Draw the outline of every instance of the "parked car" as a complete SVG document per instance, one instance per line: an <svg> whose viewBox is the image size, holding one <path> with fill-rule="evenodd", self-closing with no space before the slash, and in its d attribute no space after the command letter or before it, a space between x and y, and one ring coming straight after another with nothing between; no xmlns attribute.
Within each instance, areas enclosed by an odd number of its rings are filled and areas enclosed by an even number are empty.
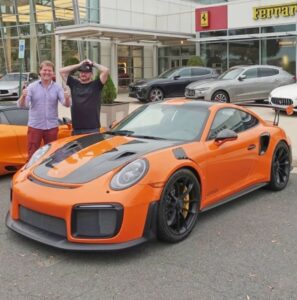
<svg viewBox="0 0 297 300"><path fill-rule="evenodd" d="M0 106L0 175L2 175L15 172L24 165L27 160L27 131L28 113L28 109L19 108L14 105L8 106ZM71 134L71 125L69 122L70 120L65 119L60 121L59 132L58 137L60 138L72 135Z"/></svg>
<svg viewBox="0 0 297 300"><path fill-rule="evenodd" d="M286 85L281 87L275 88L277 89L272 90L269 96L269 103L270 103L272 107L279 109L284 110L289 106L293 106L293 111L297 113L297 85L295 82L294 84Z"/></svg>
<svg viewBox="0 0 297 300"><path fill-rule="evenodd" d="M157 236L161 240L173 243L185 239L193 229L200 213L264 186L274 191L285 189L289 179L292 159L290 141L284 130L271 122L266 122L255 113L238 105L201 101L192 101L181 98L157 102L143 105L108 132L71 137L53 142L39 149L25 166L13 177L10 210L6 219L7 226L20 234L29 238L54 247L69 250L103 251L123 249L137 245Z"/></svg>
<svg viewBox="0 0 297 300"><path fill-rule="evenodd" d="M19 87L20 73L6 73L0 80L0 100L3 99L18 99L19 97ZM38 74L30 72L25 72L27 73L22 73L21 80L22 84L22 88L26 87L28 85L32 82L38 79Z"/></svg>
<svg viewBox="0 0 297 300"><path fill-rule="evenodd" d="M201 82L194 82L188 85L185 90L185 94L186 98L205 100L209 101L230 102L236 102L260 100L268 99L270 91L277 87L295 82L295 77L281 68L267 65L253 65L249 66L236 66L231 68L214 80Z"/></svg>
<svg viewBox="0 0 297 300"><path fill-rule="evenodd" d="M157 77L149 80L140 80L130 84L129 87L129 96L137 99L143 102L152 102L162 100L167 97L173 97L184 96L185 88L191 82L213 78L215 78L219 75L215 69L204 67L177 67L166 71Z"/></svg>

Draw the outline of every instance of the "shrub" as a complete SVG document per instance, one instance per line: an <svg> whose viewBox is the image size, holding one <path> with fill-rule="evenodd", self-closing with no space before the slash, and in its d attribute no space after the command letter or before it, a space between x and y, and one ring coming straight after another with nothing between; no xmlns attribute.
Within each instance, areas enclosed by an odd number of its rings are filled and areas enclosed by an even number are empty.
<svg viewBox="0 0 297 300"><path fill-rule="evenodd" d="M104 86L102 91L101 100L102 104L109 104L113 103L117 96L117 91L115 86L109 74L108 77L108 78ZM99 76L98 74L97 76Z"/></svg>
<svg viewBox="0 0 297 300"><path fill-rule="evenodd" d="M194 56L190 57L187 63L187 66L204 66L203 60L202 60L200 56Z"/></svg>

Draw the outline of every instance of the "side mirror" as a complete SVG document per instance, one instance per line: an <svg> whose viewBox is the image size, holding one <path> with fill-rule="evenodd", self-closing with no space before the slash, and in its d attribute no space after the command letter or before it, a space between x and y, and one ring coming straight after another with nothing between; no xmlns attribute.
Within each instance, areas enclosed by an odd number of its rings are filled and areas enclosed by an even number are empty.
<svg viewBox="0 0 297 300"><path fill-rule="evenodd" d="M244 81L242 80L246 79L246 75L240 75L238 78L239 81Z"/></svg>
<svg viewBox="0 0 297 300"><path fill-rule="evenodd" d="M176 80L180 78L182 76L179 75L177 75L172 78L175 80Z"/></svg>
<svg viewBox="0 0 297 300"><path fill-rule="evenodd" d="M238 137L237 133L235 131L228 129L224 129L218 133L215 139L215 143L218 147L219 146L228 141L232 141L237 139Z"/></svg>

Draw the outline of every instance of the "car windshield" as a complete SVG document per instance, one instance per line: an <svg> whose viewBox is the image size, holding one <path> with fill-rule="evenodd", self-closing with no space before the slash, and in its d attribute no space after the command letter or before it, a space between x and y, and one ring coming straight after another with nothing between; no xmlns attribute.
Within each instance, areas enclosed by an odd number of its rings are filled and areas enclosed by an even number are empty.
<svg viewBox="0 0 297 300"><path fill-rule="evenodd" d="M145 105L132 113L129 117L118 124L110 133L115 134L132 136L141 138L154 139L160 139L175 140L188 141L200 138L209 113L207 108L199 108L198 106L182 105L178 105L170 103L155 103L153 104Z"/></svg>
<svg viewBox="0 0 297 300"><path fill-rule="evenodd" d="M171 69L166 71L162 73L157 77L159 78L169 78L173 76L173 74L177 72L178 68L173 68Z"/></svg>
<svg viewBox="0 0 297 300"><path fill-rule="evenodd" d="M20 74L18 73L9 73L5 75L1 78L1 80L6 81L19 81L20 77ZM28 80L27 79L27 74L22 74L22 81Z"/></svg>
<svg viewBox="0 0 297 300"><path fill-rule="evenodd" d="M230 69L225 72L218 77L218 79L227 80L234 79L245 69L241 68L232 68L234 69Z"/></svg>

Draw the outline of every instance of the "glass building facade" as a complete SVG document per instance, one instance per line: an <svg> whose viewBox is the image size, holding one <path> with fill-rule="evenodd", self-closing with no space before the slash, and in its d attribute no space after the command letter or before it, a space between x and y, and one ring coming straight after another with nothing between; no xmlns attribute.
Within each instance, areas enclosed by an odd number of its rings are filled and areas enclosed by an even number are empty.
<svg viewBox="0 0 297 300"><path fill-rule="evenodd" d="M25 71L36 71L40 62L44 60L55 61L55 46L54 29L59 26L70 25L84 23L99 23L99 0L95 1L83 0L1 0L0 9L0 74L16 71L20 70L20 62L18 58L19 39L25 39L25 55L23 67ZM63 44L63 57L67 58L77 56L79 44L73 41L65 41ZM87 51L89 46L88 44L82 45L83 51Z"/></svg>
<svg viewBox="0 0 297 300"><path fill-rule="evenodd" d="M200 54L207 66L217 68L221 73L230 67L241 64L266 64L280 66L292 74L296 74L296 36L290 36L290 32L296 33L296 24L288 24L275 26L261 27L242 29L232 29L219 31L205 32L200 32L200 39L205 39L205 41L199 43ZM208 42L207 39L214 39ZM266 35L268 32L269 36ZM216 41L216 39L221 41Z"/></svg>

